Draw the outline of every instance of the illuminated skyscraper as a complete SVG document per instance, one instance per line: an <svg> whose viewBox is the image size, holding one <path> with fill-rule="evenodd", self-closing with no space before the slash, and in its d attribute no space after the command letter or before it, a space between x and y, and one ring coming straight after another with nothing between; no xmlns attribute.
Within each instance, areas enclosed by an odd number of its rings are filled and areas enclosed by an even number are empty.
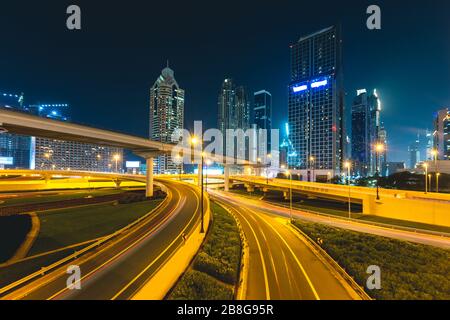
<svg viewBox="0 0 450 320"><path fill-rule="evenodd" d="M26 169L30 168L31 156L30 148L31 144L31 138L29 137L4 132L0 134L0 168L14 169L15 168ZM24 108L24 96L22 95L6 93L0 93L0 108L4 108L16 111L26 111Z"/></svg>
<svg viewBox="0 0 450 320"><path fill-rule="evenodd" d="M177 143L172 140L172 136L176 130L183 129L184 123L184 102L185 94L184 90L180 88L174 77L174 71L168 66L162 70L161 74L155 82L153 86L150 90L150 139L164 143ZM155 160L154 172L158 174L173 173L178 173L180 169L180 164L175 163L170 155L157 156Z"/></svg>
<svg viewBox="0 0 450 320"><path fill-rule="evenodd" d="M340 32L337 27L330 27L323 30L301 38L291 46L291 83L289 87L288 118L293 146L297 153L296 157L290 158L290 167L300 170L303 180L326 180L330 174L335 175L340 173L344 156L344 99L342 83L341 40Z"/></svg>
<svg viewBox="0 0 450 320"><path fill-rule="evenodd" d="M438 159L443 160L450 160L450 111L448 107L444 109L440 110L435 114L434 123L435 130L434 133L434 147L438 152Z"/></svg>
<svg viewBox="0 0 450 320"><path fill-rule="evenodd" d="M226 130L236 130L240 129L245 131L250 128L250 101L247 89L243 86L236 87L232 79L226 78L223 83L218 98L218 127L224 135L224 139L226 136ZM236 140L236 146L233 145L224 141L223 148L224 146L224 154L233 155L231 154L237 155L239 150L245 150L245 147L241 141Z"/></svg>
<svg viewBox="0 0 450 320"><path fill-rule="evenodd" d="M270 92L264 90L254 93L254 109L253 107L254 115L254 122L258 129L263 129L267 130L267 143L260 144L258 150L259 148L258 156L264 159L266 155L272 153L271 144L272 115L272 96Z"/></svg>
<svg viewBox="0 0 450 320"><path fill-rule="evenodd" d="M368 94L366 89L357 90L357 95L354 99L351 112L352 114L352 139L352 154L351 158L354 162L353 170L356 175L363 176L373 176L376 172L377 166L376 162L377 158L374 147L377 143L381 143L385 144L386 137L382 137L381 133L385 136L385 129L381 132L380 118L381 104L376 90L373 91L373 94ZM386 162L383 153L379 159L379 166Z"/></svg>

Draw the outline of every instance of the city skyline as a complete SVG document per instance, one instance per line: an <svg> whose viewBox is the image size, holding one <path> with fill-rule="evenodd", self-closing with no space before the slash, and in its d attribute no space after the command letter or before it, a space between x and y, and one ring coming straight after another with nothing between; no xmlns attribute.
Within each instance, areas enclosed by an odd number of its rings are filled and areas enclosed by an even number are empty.
<svg viewBox="0 0 450 320"><path fill-rule="evenodd" d="M450 105L450 98L443 88L448 79L447 66L449 48L434 36L424 37L436 30L447 30L447 19L437 19L442 14L430 6L425 6L422 12L433 14L426 29L415 28L413 21L416 13L401 14L402 7L382 2L383 14L383 28L379 31L369 31L365 26L365 4L356 4L349 9L353 14L345 15L338 7L334 16L323 15L314 19L303 19L301 23L283 22L264 37L241 21L250 8L242 6L239 23L232 29L244 31L247 36L238 43L249 41L255 48L248 45L240 46L240 58L235 58L227 48L223 48L216 40L221 37L229 38L233 32L222 29L218 20L215 24L206 16L212 27L210 31L202 31L202 36L209 43L208 47L219 49L220 55L215 57L207 50L189 48L189 59L178 54L174 46L162 39L164 34L158 34L158 49L132 41L145 34L146 27L134 38L126 39L121 36L120 30L126 31L135 30L137 25L124 23L113 25L111 31L106 32L100 25L101 19L89 20L89 34L72 35L51 30L57 21L53 19L53 11L48 12L49 21L38 24L31 16L27 24L37 23L36 34L46 33L39 43L29 37L25 43L17 43L25 28L18 27L17 37L11 38L7 34L5 41L11 44L11 50L0 54L4 73L8 81L0 80L0 88L6 92L25 92L26 101L68 101L75 108L73 120L145 137L148 129L142 121L148 100L147 91L167 58L177 71L177 77L188 93L186 97L186 109L190 111L186 116L185 125L190 128L195 120L204 120L206 127L214 127L217 94L222 80L230 75L239 83L245 83L250 93L264 87L273 94L273 127L282 128L287 119L287 93L289 65L288 53L290 44L294 43L299 37L342 20L345 75L344 84L346 95L346 113L348 118L354 90L364 87L378 88L383 104L386 128L389 135L389 161L408 161L408 147L418 130L432 129L432 119L433 113ZM96 42L99 32L103 32L102 44L113 45L110 41L117 36L121 43L132 44L133 60L128 53L121 62L123 67L117 65L116 60L125 53L116 50L109 58ZM416 78L406 76L411 70L414 59L440 60L442 66L440 70L420 67L415 73L424 76ZM274 18L280 19L283 14L289 14L286 9L271 5L261 7L256 14L268 15L271 10ZM31 44L43 49L26 59L15 51ZM199 29L193 25L184 30L180 45L184 46L188 41L196 41L190 34ZM10 17L4 20L14 26L18 23L12 19L17 8L11 5ZM420 49L413 53L409 49L420 43L420 47L434 46L432 51ZM398 36L407 26L414 29L408 37ZM97 12L95 5L87 5L84 10L93 14ZM367 71L362 74L354 72L363 65ZM117 121L127 115L129 123ZM433 83L421 80L428 78L438 79ZM202 112L206 107L211 109L211 115ZM151 50L151 59L142 59ZM89 99L81 98L79 92L84 92ZM61 45L55 46L54 40L60 40ZM123 105L133 112L124 112ZM387 54L393 59L382 59ZM107 111L110 117L102 117ZM207 7L198 14L207 12ZM120 14L113 10L112 15ZM212 64L217 68L211 69Z"/></svg>

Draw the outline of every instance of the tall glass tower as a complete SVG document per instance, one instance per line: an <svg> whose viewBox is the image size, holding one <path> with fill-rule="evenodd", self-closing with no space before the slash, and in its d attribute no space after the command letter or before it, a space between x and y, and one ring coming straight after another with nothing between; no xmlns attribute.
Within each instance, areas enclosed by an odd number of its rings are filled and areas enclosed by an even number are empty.
<svg viewBox="0 0 450 320"><path fill-rule="evenodd" d="M155 82L153 86L150 90L150 131L149 135L151 140L158 141L164 143L173 143L172 136L176 130L183 129L184 121L184 102L185 94L184 90L180 88L174 77L174 71L168 66L162 70L161 74ZM155 162L154 171L158 174L175 173L179 172L181 164L176 163L169 154L156 157Z"/></svg>
<svg viewBox="0 0 450 320"><path fill-rule="evenodd" d="M253 110L254 114L254 122L256 125L257 129L263 129L267 130L267 143L258 145L258 157L265 159L267 154L270 154L272 150L271 147L271 139L272 119L272 97L271 93L265 90L254 92L254 106Z"/></svg>
<svg viewBox="0 0 450 320"><path fill-rule="evenodd" d="M342 84L342 57L341 50L342 42L338 26L333 26L301 38L291 46L291 82L289 87L288 104L288 118L292 142L297 155L289 159L289 166L300 171L303 180L313 181L320 180L326 181L331 176L338 175L341 171L344 158L344 94Z"/></svg>

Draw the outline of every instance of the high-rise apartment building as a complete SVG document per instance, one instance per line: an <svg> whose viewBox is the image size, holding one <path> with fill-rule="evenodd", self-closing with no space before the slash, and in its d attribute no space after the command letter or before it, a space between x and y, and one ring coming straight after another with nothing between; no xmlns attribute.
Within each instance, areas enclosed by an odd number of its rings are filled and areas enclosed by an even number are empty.
<svg viewBox="0 0 450 320"><path fill-rule="evenodd" d="M352 149L351 158L354 163L353 170L356 175L364 177L374 175L377 171L377 166L382 168L382 163L386 162L382 154L377 158L375 146L378 143L386 144L386 138L385 130L382 131L380 125L380 117L381 105L376 89L369 95L366 89L357 90L357 95L354 99L351 112L352 142ZM378 160L378 164L375 162Z"/></svg>
<svg viewBox="0 0 450 320"><path fill-rule="evenodd" d="M435 114L434 121L434 147L438 152L438 160L450 160L450 111L448 107L444 109L440 110Z"/></svg>
<svg viewBox="0 0 450 320"><path fill-rule="evenodd" d="M153 86L150 90L150 131L149 135L151 140L158 141L164 143L176 143L176 141L172 141L172 136L176 130L183 129L184 123L184 113L185 91L180 88L174 76L174 71L168 66L162 70L161 74L155 82ZM181 164L177 163L169 154L156 157L155 162L154 171L158 174L169 174L179 173Z"/></svg>
<svg viewBox="0 0 450 320"><path fill-rule="evenodd" d="M338 175L341 171L344 158L344 96L342 80L342 55L341 51L342 43L339 28L333 26L301 38L291 46L291 82L289 87L288 116L289 125L291 132L290 138L297 153L295 157L290 158L289 167L300 170L303 180L327 179L328 175Z"/></svg>
<svg viewBox="0 0 450 320"><path fill-rule="evenodd" d="M30 149L31 143L31 139L30 137L7 133L3 131L0 135L0 168L5 169L29 169L32 155ZM24 98L23 94L0 93L0 108L4 108L16 111L26 111L24 108Z"/></svg>
<svg viewBox="0 0 450 320"><path fill-rule="evenodd" d="M247 142L235 139L235 143L230 143L230 141L226 141L227 130L243 130L245 133L250 127L250 101L247 89L243 86L238 86L236 87L232 79L227 78L224 81L218 97L218 127L221 131L224 137L223 149L225 154L229 156L233 155L236 157L241 151L245 152L249 146L245 146ZM248 159L246 154L246 159Z"/></svg>
<svg viewBox="0 0 450 320"><path fill-rule="evenodd" d="M254 118L254 122L257 128L267 130L267 139L266 143L261 143L258 147L258 156L262 159L265 159L265 162L267 161L265 158L272 152L271 143L272 116L272 97L271 93L265 90L262 90L254 93L254 105L253 110Z"/></svg>
<svg viewBox="0 0 450 320"><path fill-rule="evenodd" d="M32 137L30 150L32 155L30 169L55 170L75 170L105 172L117 172L122 169L123 157L123 150L119 148L108 147L71 141L67 141L38 137ZM54 120L63 121L70 121L70 106L67 104L40 104L36 105L31 105L26 108L28 112L38 116Z"/></svg>

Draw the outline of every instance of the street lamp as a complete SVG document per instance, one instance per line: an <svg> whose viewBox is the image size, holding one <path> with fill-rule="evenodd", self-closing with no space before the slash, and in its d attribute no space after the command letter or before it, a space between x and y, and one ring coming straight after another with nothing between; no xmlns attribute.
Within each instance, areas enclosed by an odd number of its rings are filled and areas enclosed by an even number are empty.
<svg viewBox="0 0 450 320"><path fill-rule="evenodd" d="M424 163L423 166L425 169L425 194L429 193L428 192L428 164L426 163Z"/></svg>
<svg viewBox="0 0 450 320"><path fill-rule="evenodd" d="M118 161L120 160L120 156L119 154L115 154L113 157L113 158L115 162L115 170L117 174L118 171Z"/></svg>
<svg viewBox="0 0 450 320"><path fill-rule="evenodd" d="M432 173L428 174L428 178L429 180L428 184L430 192L432 192L432 174L430 174Z"/></svg>
<svg viewBox="0 0 450 320"><path fill-rule="evenodd" d="M375 145L376 161L376 199L379 200L380 200L379 191L379 178L380 174L379 169L379 158L381 153L384 152L385 148L384 144L380 143L378 143Z"/></svg>
<svg viewBox="0 0 450 320"><path fill-rule="evenodd" d="M344 166L347 170L347 175L348 193L348 214L350 220L351 218L351 192L350 179L350 175L351 163L350 161L346 161L344 164Z"/></svg>
<svg viewBox="0 0 450 320"><path fill-rule="evenodd" d="M201 167L201 207L201 227L200 232L201 234L205 233L204 228L204 184L203 177L204 157L204 153L202 149L203 149L201 144L201 166L199 169L199 171ZM190 141L191 146L195 147L199 142L199 139L195 136L191 136Z"/></svg>
<svg viewBox="0 0 450 320"><path fill-rule="evenodd" d="M310 167L312 168L312 172L313 178L312 176L312 181L315 182L315 158L314 156L310 156L309 161L310 159Z"/></svg>
<svg viewBox="0 0 450 320"><path fill-rule="evenodd" d="M292 173L288 170L287 169L285 173L287 177L288 176L289 176L290 182L290 218L291 224L293 221L293 217L292 210L293 205L292 204Z"/></svg>

